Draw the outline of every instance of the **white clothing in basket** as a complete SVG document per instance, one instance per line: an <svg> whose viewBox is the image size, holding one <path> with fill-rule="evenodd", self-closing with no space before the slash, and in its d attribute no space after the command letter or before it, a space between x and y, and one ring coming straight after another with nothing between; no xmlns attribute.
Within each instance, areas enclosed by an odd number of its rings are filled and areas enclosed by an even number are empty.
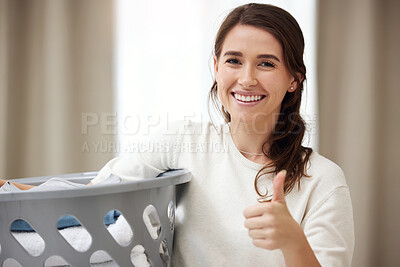
<svg viewBox="0 0 400 267"><path fill-rule="evenodd" d="M98 183L107 178L111 173L125 179L149 178L170 169L187 168L193 176L191 181L182 192L177 210L173 257L173 266L285 266L283 256L280 250L269 251L255 247L244 225L243 211L246 207L257 204L257 195L253 187L255 176L262 166L247 159L238 150L234 144L227 125L219 126L215 129L210 123L184 123L179 122L162 129L156 133L150 134L142 144L141 149L114 159L105 165L93 182ZM310 178L302 177L300 192L296 187L286 197L287 206L292 216L299 224L304 231L309 243L321 265L325 267L336 266L350 266L354 247L354 232L352 206L349 191L343 172L336 164L314 152L311 157L308 172ZM274 175L268 175L262 182L271 192Z"/></svg>

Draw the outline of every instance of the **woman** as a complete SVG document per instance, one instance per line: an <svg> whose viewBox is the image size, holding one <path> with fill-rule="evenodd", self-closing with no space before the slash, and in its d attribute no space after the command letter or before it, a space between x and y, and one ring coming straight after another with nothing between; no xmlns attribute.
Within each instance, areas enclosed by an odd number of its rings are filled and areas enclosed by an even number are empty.
<svg viewBox="0 0 400 267"><path fill-rule="evenodd" d="M93 183L97 183L113 173L125 179L132 179L136 177L152 177L168 169L186 168L192 171L193 179L183 191L177 211L174 256L174 266L319 266L350 266L354 244L354 233L351 200L344 176L339 167L310 149L301 145L306 127L299 113L302 91L306 75L306 69L303 62L304 40L301 30L293 17L282 9L270 5L247 4L232 11L223 22L216 37L214 56L215 81L211 89L210 98L219 107L227 123L215 128L210 124L167 125L169 129L149 137L149 143L154 142L151 151L127 155L113 160L104 167ZM167 144L166 149L154 151L158 144Z"/></svg>
<svg viewBox="0 0 400 267"><path fill-rule="evenodd" d="M127 180L151 177L170 169L187 168L192 172L193 180L182 190L176 216L175 243L173 261L176 266L350 266L354 244L354 233L351 200L344 176L340 168L332 162L301 145L305 130L304 122L299 114L303 84L306 78L306 69L303 62L304 42L302 32L294 18L287 12L275 6L260 4L248 4L234 9L223 22L216 37L214 56L215 81L210 92L210 100L220 108L227 123L220 126L204 123L179 122L161 129L148 137L149 148L113 159L102 169L92 183L99 183L113 174Z"/></svg>

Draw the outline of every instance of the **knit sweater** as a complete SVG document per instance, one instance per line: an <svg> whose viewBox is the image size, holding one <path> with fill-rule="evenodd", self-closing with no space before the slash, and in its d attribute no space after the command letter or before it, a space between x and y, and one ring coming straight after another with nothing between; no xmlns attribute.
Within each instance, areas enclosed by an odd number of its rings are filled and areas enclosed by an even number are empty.
<svg viewBox="0 0 400 267"><path fill-rule="evenodd" d="M249 160L240 153L233 142L228 125L214 126L209 123L178 122L163 127L155 133L149 135L138 145L136 151L111 160L91 183L97 183L107 178L111 173L127 180L149 178L170 169L187 168L193 175L191 182L183 188L177 208L173 260L173 266L285 266L283 255L279 249L271 251L255 247L244 225L243 209L257 204L257 195L254 189L254 179L262 165ZM336 164L313 151L308 165L307 174L311 176L301 178L300 189L296 186L286 197L286 202L292 218L301 226L314 253L322 266L350 266L354 247L354 232L352 207L349 190L342 171ZM259 183L260 191L266 188L272 193L274 174L263 176Z"/></svg>

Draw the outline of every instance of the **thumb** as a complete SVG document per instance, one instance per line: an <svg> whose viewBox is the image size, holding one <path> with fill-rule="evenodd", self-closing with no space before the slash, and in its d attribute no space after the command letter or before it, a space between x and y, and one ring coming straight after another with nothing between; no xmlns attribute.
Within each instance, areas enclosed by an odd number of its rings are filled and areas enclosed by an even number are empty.
<svg viewBox="0 0 400 267"><path fill-rule="evenodd" d="M286 170L283 170L278 173L273 182L273 195L272 202L278 202L285 203L284 188L284 183L286 176Z"/></svg>

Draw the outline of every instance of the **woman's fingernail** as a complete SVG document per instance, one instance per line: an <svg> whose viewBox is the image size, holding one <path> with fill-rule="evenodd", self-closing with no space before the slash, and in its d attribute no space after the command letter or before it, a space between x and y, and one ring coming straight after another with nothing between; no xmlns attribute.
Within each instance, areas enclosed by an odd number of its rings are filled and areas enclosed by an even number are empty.
<svg viewBox="0 0 400 267"><path fill-rule="evenodd" d="M284 168L282 171L281 169L281 173L286 176L287 172Z"/></svg>

